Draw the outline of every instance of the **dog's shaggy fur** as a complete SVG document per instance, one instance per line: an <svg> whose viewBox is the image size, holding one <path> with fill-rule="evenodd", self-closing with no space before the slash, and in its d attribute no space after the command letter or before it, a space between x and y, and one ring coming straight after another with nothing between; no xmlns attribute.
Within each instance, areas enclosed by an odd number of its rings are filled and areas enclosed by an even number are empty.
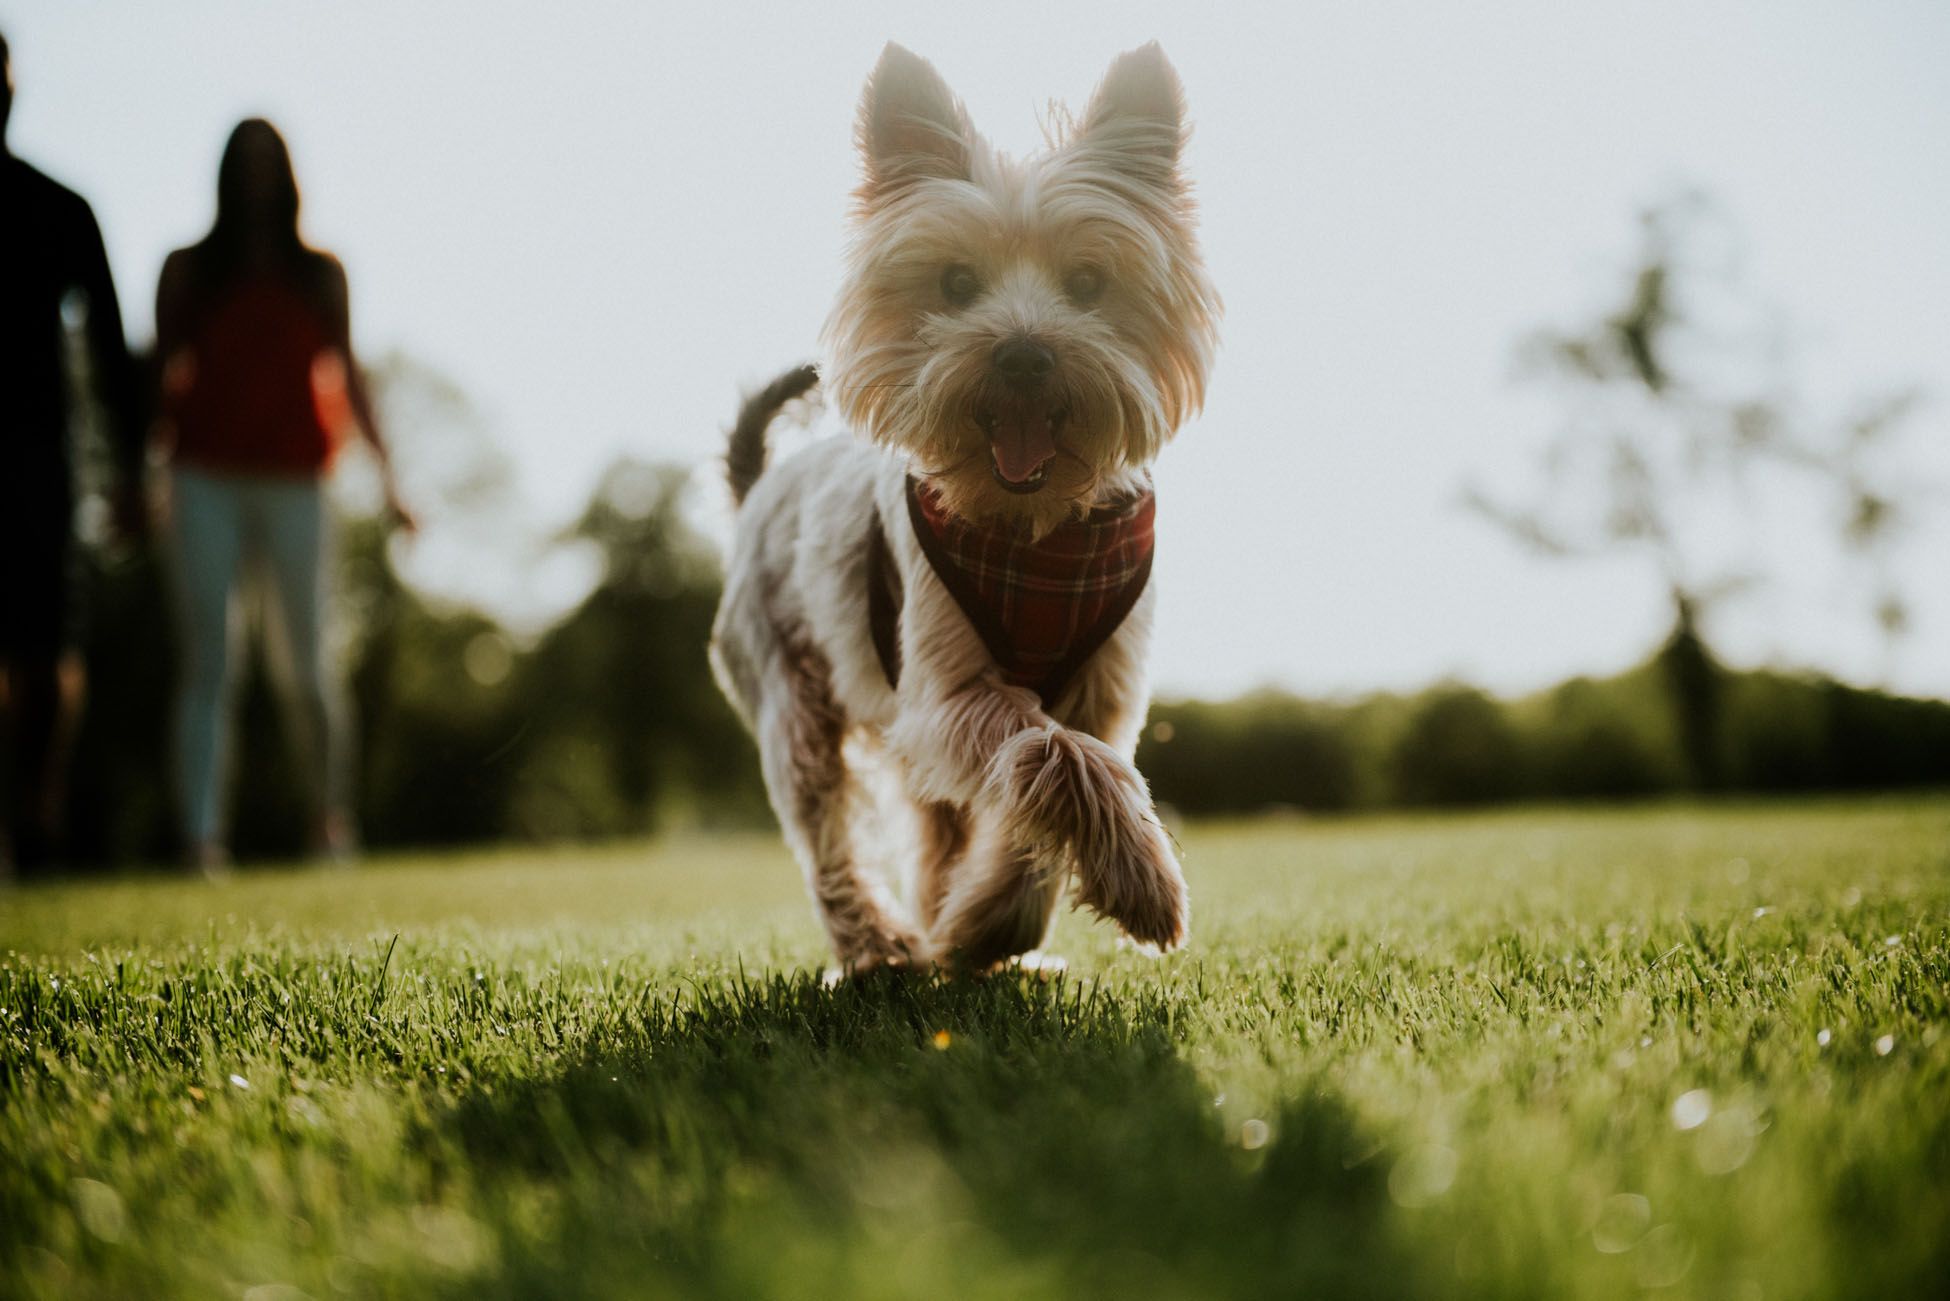
<svg viewBox="0 0 1950 1301"><path fill-rule="evenodd" d="M990 148L929 63L890 44L866 87L856 132L865 164L847 279L827 325L823 391L865 440L829 440L767 470L764 430L780 406L814 384L810 368L789 373L745 403L727 457L741 513L711 651L720 682L757 737L768 793L844 969L937 965L976 972L1040 946L1064 887L1141 944L1169 949L1184 940L1189 914L1184 879L1132 758L1148 703L1146 656L1156 595L1150 588L1050 703L1008 681L906 525L910 474L961 519L1006 524L1033 538L1146 486L1145 466L1202 401L1220 305L1197 256L1190 199L1178 167L1185 131L1179 80L1155 44L1117 58L1081 118L1060 123L1049 151L1017 162ZM915 811L917 865L908 908L864 854L857 813L877 774ZM898 686L890 685L868 626L872 538L880 527L902 591Z"/></svg>

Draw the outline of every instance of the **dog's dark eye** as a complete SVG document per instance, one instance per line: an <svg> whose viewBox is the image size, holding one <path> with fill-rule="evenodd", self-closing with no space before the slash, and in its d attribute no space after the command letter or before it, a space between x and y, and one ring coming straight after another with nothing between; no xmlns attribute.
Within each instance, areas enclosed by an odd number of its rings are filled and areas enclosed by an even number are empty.
<svg viewBox="0 0 1950 1301"><path fill-rule="evenodd" d="M944 297L952 304L959 306L966 305L976 297L980 289L980 281L974 270L966 265L952 264L945 269L941 278L941 290Z"/></svg>
<svg viewBox="0 0 1950 1301"><path fill-rule="evenodd" d="M1101 296L1104 288L1104 278L1102 273L1093 267L1081 267L1069 273L1064 282L1066 291L1073 300L1081 304L1092 303Z"/></svg>

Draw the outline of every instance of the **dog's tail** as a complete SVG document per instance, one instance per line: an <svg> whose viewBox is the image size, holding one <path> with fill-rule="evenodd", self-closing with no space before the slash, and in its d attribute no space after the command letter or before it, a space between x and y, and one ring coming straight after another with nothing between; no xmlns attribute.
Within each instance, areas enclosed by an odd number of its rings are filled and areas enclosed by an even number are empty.
<svg viewBox="0 0 1950 1301"><path fill-rule="evenodd" d="M818 372L811 363L786 372L744 400L729 435L726 459L728 479L734 502L741 504L765 468L767 457L767 431L771 422L784 405L808 392L818 382Z"/></svg>

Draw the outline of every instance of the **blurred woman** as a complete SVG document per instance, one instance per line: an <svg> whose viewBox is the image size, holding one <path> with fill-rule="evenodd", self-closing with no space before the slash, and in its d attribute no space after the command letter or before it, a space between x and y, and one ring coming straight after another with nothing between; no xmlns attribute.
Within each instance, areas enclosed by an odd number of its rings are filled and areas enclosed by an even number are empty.
<svg viewBox="0 0 1950 1301"><path fill-rule="evenodd" d="M170 527L177 559L182 664L176 753L185 842L193 862L209 871L227 862L221 792L234 662L233 609L241 571L255 561L268 575L291 661L299 740L316 800L313 852L342 859L354 851L348 739L338 685L325 653L323 631L332 544L324 480L346 427L356 423L377 453L390 511L409 527L350 342L347 276L334 256L306 245L299 234L299 193L286 144L271 123L251 118L234 128L219 163L216 222L203 241L170 254L162 271L157 300L157 355L162 367L163 442L172 449Z"/></svg>

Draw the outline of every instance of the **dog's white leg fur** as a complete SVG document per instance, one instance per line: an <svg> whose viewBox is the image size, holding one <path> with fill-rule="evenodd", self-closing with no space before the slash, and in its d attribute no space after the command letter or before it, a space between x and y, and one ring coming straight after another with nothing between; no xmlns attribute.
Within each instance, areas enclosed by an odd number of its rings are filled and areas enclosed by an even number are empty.
<svg viewBox="0 0 1950 1301"><path fill-rule="evenodd" d="M925 939L900 908L887 883L863 864L852 839L852 806L859 787L846 764L845 742L849 728L876 731L894 700L875 662L865 619L863 541L871 515L875 473L886 468L885 454L836 439L771 468L757 483L740 516L710 650L718 680L757 738L768 795L793 853L798 858L840 964L857 972L888 964L923 965L929 960Z"/></svg>
<svg viewBox="0 0 1950 1301"><path fill-rule="evenodd" d="M842 751L847 721L830 693L830 670L822 656L808 644L784 645L758 710L755 727L767 789L788 842L800 860L817 909L842 967L857 973L885 965L912 965L925 961L927 949L922 937L901 919L900 910L884 882L861 868L852 839L851 816L856 787Z"/></svg>

